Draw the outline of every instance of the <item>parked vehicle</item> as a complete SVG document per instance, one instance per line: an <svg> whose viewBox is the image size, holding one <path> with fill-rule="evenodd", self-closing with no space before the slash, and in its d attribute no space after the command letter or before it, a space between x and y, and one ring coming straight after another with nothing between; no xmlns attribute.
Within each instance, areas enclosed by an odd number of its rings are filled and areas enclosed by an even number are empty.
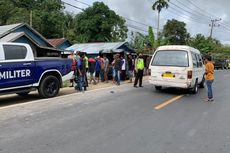
<svg viewBox="0 0 230 153"><path fill-rule="evenodd" d="M30 91L37 89L41 97L48 98L57 96L59 92L60 87L62 87L62 83L67 80L68 80L72 77L73 73L71 70L72 60L67 59L55 58L34 58L32 49L28 44L18 43L0 43L0 94L16 93L19 95L23 96L27 95Z"/></svg>
<svg viewBox="0 0 230 153"><path fill-rule="evenodd" d="M215 59L214 64L215 69L219 70L217 69L223 69L221 70L226 69L228 69L228 64L226 60L216 60Z"/></svg>
<svg viewBox="0 0 230 153"><path fill-rule="evenodd" d="M150 63L151 75L150 83L154 85L156 89L157 90L161 90L163 86L164 87L173 87L177 88L190 89L194 94L198 92L198 87L202 87L203 89L205 80L204 79L205 69L200 51L191 47L187 46L180 46L174 45L172 46L163 46L158 48L154 54L152 58Z"/></svg>

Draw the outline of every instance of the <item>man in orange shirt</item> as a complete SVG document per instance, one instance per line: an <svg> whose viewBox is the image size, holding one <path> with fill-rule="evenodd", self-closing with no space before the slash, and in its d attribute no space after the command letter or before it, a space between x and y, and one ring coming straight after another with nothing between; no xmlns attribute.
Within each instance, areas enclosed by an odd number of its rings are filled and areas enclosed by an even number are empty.
<svg viewBox="0 0 230 153"><path fill-rule="evenodd" d="M214 81L214 67L213 63L211 59L211 56L207 56L205 60L206 63L205 68L205 76L206 84L208 92L208 97L206 101L209 102L214 101L212 87L212 85Z"/></svg>

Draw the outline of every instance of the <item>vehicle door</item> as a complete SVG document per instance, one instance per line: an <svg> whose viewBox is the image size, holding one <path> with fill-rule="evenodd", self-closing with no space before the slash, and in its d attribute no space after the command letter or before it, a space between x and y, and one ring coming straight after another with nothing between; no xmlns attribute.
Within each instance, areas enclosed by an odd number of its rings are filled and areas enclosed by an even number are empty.
<svg viewBox="0 0 230 153"><path fill-rule="evenodd" d="M205 73L205 68L203 63L202 56L200 54L196 54L197 64L197 74L199 81L199 83L202 81Z"/></svg>
<svg viewBox="0 0 230 153"><path fill-rule="evenodd" d="M0 63L0 91L1 89L10 88L15 88L23 86L26 87L30 87L33 83L34 62L34 61L28 57L28 48L22 45L17 45L5 44L1 46L3 51L4 57L4 58Z"/></svg>

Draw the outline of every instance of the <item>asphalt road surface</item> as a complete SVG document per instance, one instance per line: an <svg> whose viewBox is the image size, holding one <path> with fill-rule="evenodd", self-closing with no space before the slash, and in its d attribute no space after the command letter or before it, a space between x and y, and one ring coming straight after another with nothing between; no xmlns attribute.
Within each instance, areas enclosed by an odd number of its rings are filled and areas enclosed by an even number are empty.
<svg viewBox="0 0 230 153"><path fill-rule="evenodd" d="M0 107L0 153L230 153L230 102L229 98L230 90L230 71L218 71L216 74L216 80L214 85L215 103L209 103L203 102L206 95L205 89L201 89L197 95L193 95L187 94L187 92L173 89L156 92L152 86L145 82L144 87L136 89L128 84L118 87L114 87L83 93L74 94L47 100L40 100L31 102Z"/></svg>

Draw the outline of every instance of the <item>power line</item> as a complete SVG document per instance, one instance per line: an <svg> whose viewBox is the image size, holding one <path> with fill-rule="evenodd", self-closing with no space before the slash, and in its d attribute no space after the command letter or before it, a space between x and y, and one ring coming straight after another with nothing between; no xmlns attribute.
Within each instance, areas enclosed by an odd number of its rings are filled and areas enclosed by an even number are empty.
<svg viewBox="0 0 230 153"><path fill-rule="evenodd" d="M222 27L229 32L230 32L230 28L229 28L224 25L220 23L220 27Z"/></svg>
<svg viewBox="0 0 230 153"><path fill-rule="evenodd" d="M136 26L132 25L126 24L127 27L140 31L147 33L148 33L148 31L140 28Z"/></svg>
<svg viewBox="0 0 230 153"><path fill-rule="evenodd" d="M189 6L185 4L178 0L176 0L179 4L188 9L193 11L193 12L197 14L197 16L201 17L199 16L203 17L206 16L207 18L212 19L212 17L208 16L208 15L203 13L203 11L201 12L197 12L201 10L195 10L189 7L187 7Z"/></svg>
<svg viewBox="0 0 230 153"><path fill-rule="evenodd" d="M139 21L137 21L130 19L126 17L124 17L125 19L136 23L142 25L146 26L147 27L151 26L149 25L145 24ZM158 29L154 27L153 27L153 29Z"/></svg>
<svg viewBox="0 0 230 153"><path fill-rule="evenodd" d="M151 25L144 24L143 22L134 20L123 16L121 16L127 20L134 22L138 24L140 24L148 27ZM77 0L73 0L75 1L85 5L89 7L92 6L90 4ZM152 29L158 29L155 27L151 26L152 27L154 28ZM161 28L161 30L162 30L162 29Z"/></svg>
<svg viewBox="0 0 230 153"><path fill-rule="evenodd" d="M195 7L202 12L206 12L209 16L213 17L218 18L218 17L210 13L196 5L193 1L189 0L186 0ZM229 26L227 25L223 22L222 21L222 25ZM227 24L229 23L227 22L226 22Z"/></svg>
<svg viewBox="0 0 230 153"><path fill-rule="evenodd" d="M214 19L216 20L211 20L211 24L209 25L211 28L210 34L210 38L212 38L213 30L214 27L219 27L221 25L219 24L214 24L217 22L221 20L222 19Z"/></svg>
<svg viewBox="0 0 230 153"><path fill-rule="evenodd" d="M89 7L91 6L91 5L84 2L77 0L73 0L75 1L85 5Z"/></svg>
<svg viewBox="0 0 230 153"><path fill-rule="evenodd" d="M141 29L139 29L141 28L131 24L127 24L127 28L128 27L144 32L147 32L148 34L148 31ZM126 17L124 17L125 19L136 23L142 25L147 26L145 27L150 27L150 25L145 24L139 21L133 20ZM64 4L71 6L77 9L79 9L83 11L84 11L84 9L76 6L62 1ZM85 5L90 6L92 5L76 0L74 0ZM155 27L152 28L157 29Z"/></svg>
<svg viewBox="0 0 230 153"><path fill-rule="evenodd" d="M209 16L217 18L217 17L211 14L198 6L193 2L190 0L186 0L195 7L202 12L207 12L205 13L209 14Z"/></svg>
<svg viewBox="0 0 230 153"><path fill-rule="evenodd" d="M170 0L169 3L178 8L181 10L183 10L183 11L195 16L199 16L193 12L191 12L187 10L182 7L177 5L178 4L172 3ZM202 16L202 18L207 20L209 19L205 18ZM200 15L199 17L201 17Z"/></svg>
<svg viewBox="0 0 230 153"><path fill-rule="evenodd" d="M180 13L175 11L177 10L173 9L169 9L168 11L172 13L174 14L172 15L176 15L185 20L189 20L200 24L207 24L207 22L202 21L198 19L191 17L192 16L183 15Z"/></svg>
<svg viewBox="0 0 230 153"><path fill-rule="evenodd" d="M63 3L70 6L80 10L83 11L84 11L84 9L76 6L63 1L62 0Z"/></svg>

